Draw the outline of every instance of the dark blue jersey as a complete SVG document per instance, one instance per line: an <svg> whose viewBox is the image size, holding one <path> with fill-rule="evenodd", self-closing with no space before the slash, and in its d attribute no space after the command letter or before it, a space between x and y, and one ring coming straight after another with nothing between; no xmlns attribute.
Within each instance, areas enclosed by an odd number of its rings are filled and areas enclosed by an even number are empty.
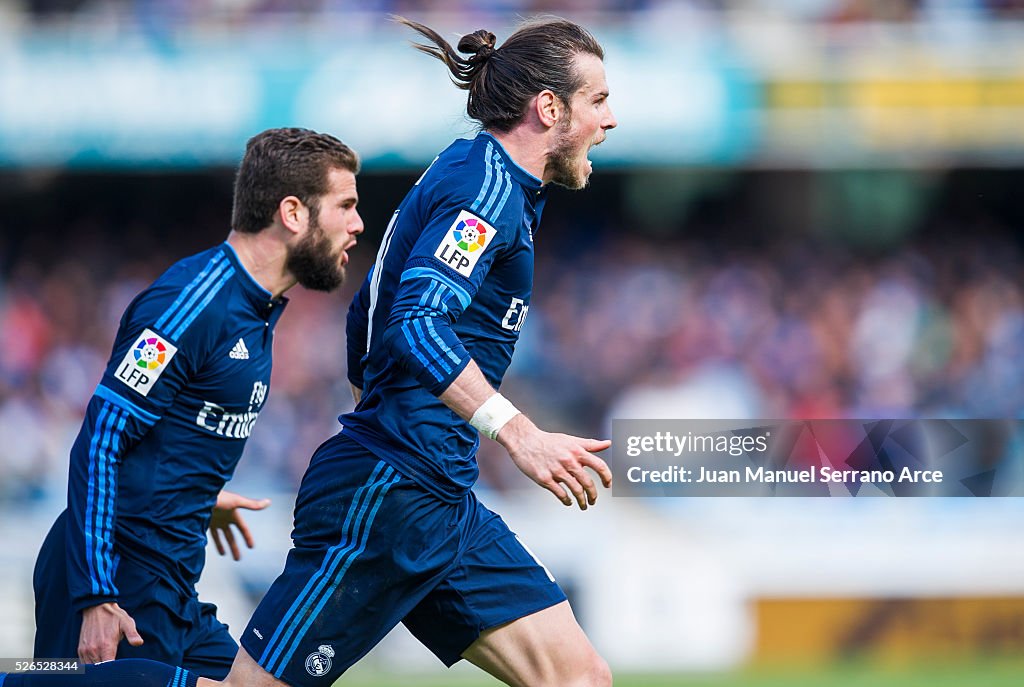
<svg viewBox="0 0 1024 687"><path fill-rule="evenodd" d="M118 598L114 572L122 555L168 579L189 595L204 565L206 532L217 495L232 474L269 390L273 328L287 300L274 298L247 273L230 245L226 243L178 262L134 300L123 315L106 371L90 402L83 425L71 451L68 497L67 555L69 590L75 610Z"/></svg>
<svg viewBox="0 0 1024 687"><path fill-rule="evenodd" d="M355 411L341 417L343 432L443 499L451 501L462 497L476 481L478 432L437 398L473 359L493 387L498 388L511 359L531 302L534 256L533 242L546 195L541 181L517 165L494 137L484 131L472 140L457 140L439 155L402 202L388 225L374 266L350 308L348 322L349 379L364 392Z"/></svg>

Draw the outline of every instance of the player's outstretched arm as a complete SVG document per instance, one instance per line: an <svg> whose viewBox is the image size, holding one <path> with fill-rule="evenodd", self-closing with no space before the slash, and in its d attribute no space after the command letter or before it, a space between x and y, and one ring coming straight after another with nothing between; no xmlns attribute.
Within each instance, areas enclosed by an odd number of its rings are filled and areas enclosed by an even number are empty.
<svg viewBox="0 0 1024 687"><path fill-rule="evenodd" d="M603 460L594 454L610 447L611 441L590 439L543 431L520 411L505 423L494 438L506 449L517 467L539 485L550 491L567 506L571 506L574 498L582 510L595 503L598 496L597 486L585 468L589 468L597 474L606 488L612 485L611 471ZM483 405L496 395L475 362L471 361L438 398L465 419L472 421Z"/></svg>

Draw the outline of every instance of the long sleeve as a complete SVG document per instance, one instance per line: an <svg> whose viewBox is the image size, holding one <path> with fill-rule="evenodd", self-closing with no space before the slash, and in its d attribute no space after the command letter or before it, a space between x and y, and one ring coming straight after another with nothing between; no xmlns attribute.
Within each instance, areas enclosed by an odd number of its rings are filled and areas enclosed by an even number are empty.
<svg viewBox="0 0 1024 687"><path fill-rule="evenodd" d="M89 403L84 421L71 451L68 489L67 548L67 567L69 590L74 609L78 610L116 599L119 593L114 581L119 558L115 552L114 535L117 514L118 474L123 461L131 458L131 450L160 418L193 374L190 352L181 349L193 339L168 326L167 318L153 316L154 309L167 310L151 292L137 299L125 314L117 335L112 356L102 379Z"/></svg>
<svg viewBox="0 0 1024 687"><path fill-rule="evenodd" d="M350 383L360 389L364 389L363 360L367 352L370 297L370 287L373 276L372 267L359 291L353 299L348 311L346 322L347 376Z"/></svg>
<svg viewBox="0 0 1024 687"><path fill-rule="evenodd" d="M452 207L435 215L418 239L406 263L386 327L383 340L391 356L434 395L440 395L470 362L470 356L452 326L468 307L512 231L497 229L467 210Z"/></svg>

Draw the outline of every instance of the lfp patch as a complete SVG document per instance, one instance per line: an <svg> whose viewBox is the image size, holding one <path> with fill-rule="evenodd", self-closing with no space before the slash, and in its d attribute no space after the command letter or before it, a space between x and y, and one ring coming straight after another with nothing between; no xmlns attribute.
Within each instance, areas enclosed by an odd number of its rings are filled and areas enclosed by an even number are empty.
<svg viewBox="0 0 1024 687"><path fill-rule="evenodd" d="M164 338L147 328L139 337L128 351L115 372L115 376L125 384L143 396L147 395L166 368L178 349Z"/></svg>
<svg viewBox="0 0 1024 687"><path fill-rule="evenodd" d="M481 255L494 240L496 233L496 229L470 212L462 210L449 230L445 235L435 252L434 256L465 277L470 277Z"/></svg>

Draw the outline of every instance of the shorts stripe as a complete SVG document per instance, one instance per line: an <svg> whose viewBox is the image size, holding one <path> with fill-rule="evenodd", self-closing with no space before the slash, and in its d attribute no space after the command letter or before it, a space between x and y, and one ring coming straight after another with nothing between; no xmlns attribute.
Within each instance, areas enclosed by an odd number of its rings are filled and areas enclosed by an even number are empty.
<svg viewBox="0 0 1024 687"><path fill-rule="evenodd" d="M352 563L365 551L371 526L387 492L395 484L401 479L401 475L395 473L390 480L383 485L375 499L374 504L367 518L362 521L362 530L361 535L357 533L359 540L358 549L351 553L337 557L327 575L320 583L321 589L329 579L330 583L322 594L318 589L314 594L319 594L319 601L293 640L290 649L284 657L277 678L283 672L283 668L291 659L310 626L320 614L341 583ZM341 569L337 570L339 564L344 559Z"/></svg>
<svg viewBox="0 0 1024 687"><path fill-rule="evenodd" d="M385 484L396 472L383 461L379 461L366 483L356 491L345 518L339 543L327 551L320 568L309 580L282 619L260 658L259 663L269 672L273 672L272 665L276 663L283 647L279 645L289 641L297 626L313 602L311 592L331 563L334 554L345 547L351 536L354 519L361 518L365 510L363 502L373 490Z"/></svg>
<svg viewBox="0 0 1024 687"><path fill-rule="evenodd" d="M355 556L349 557L355 546L355 542L364 523L368 502L376 496L376 502L372 509L370 516L371 521L390 486L401 479L389 465L384 471L384 475L364 492L365 497L359 505L353 503L350 513L356 513L353 528L350 534L343 533L341 541L329 551L320 569L307 585L304 593L315 583L301 611L293 617L289 628L271 659L267 670L279 678L308 627L324 604L320 603L316 612L310 614L310 609L322 592L327 581L334 573L340 562L348 557L350 561ZM271 667L277 660L286 644L289 647L280 661L276 672ZM308 620L303 626L302 630L294 634L298 626L308 615ZM332 593L340 581L340 577L331 588ZM371 523L367 521L364 532L368 532ZM350 519L346 517L346 524L353 524Z"/></svg>

